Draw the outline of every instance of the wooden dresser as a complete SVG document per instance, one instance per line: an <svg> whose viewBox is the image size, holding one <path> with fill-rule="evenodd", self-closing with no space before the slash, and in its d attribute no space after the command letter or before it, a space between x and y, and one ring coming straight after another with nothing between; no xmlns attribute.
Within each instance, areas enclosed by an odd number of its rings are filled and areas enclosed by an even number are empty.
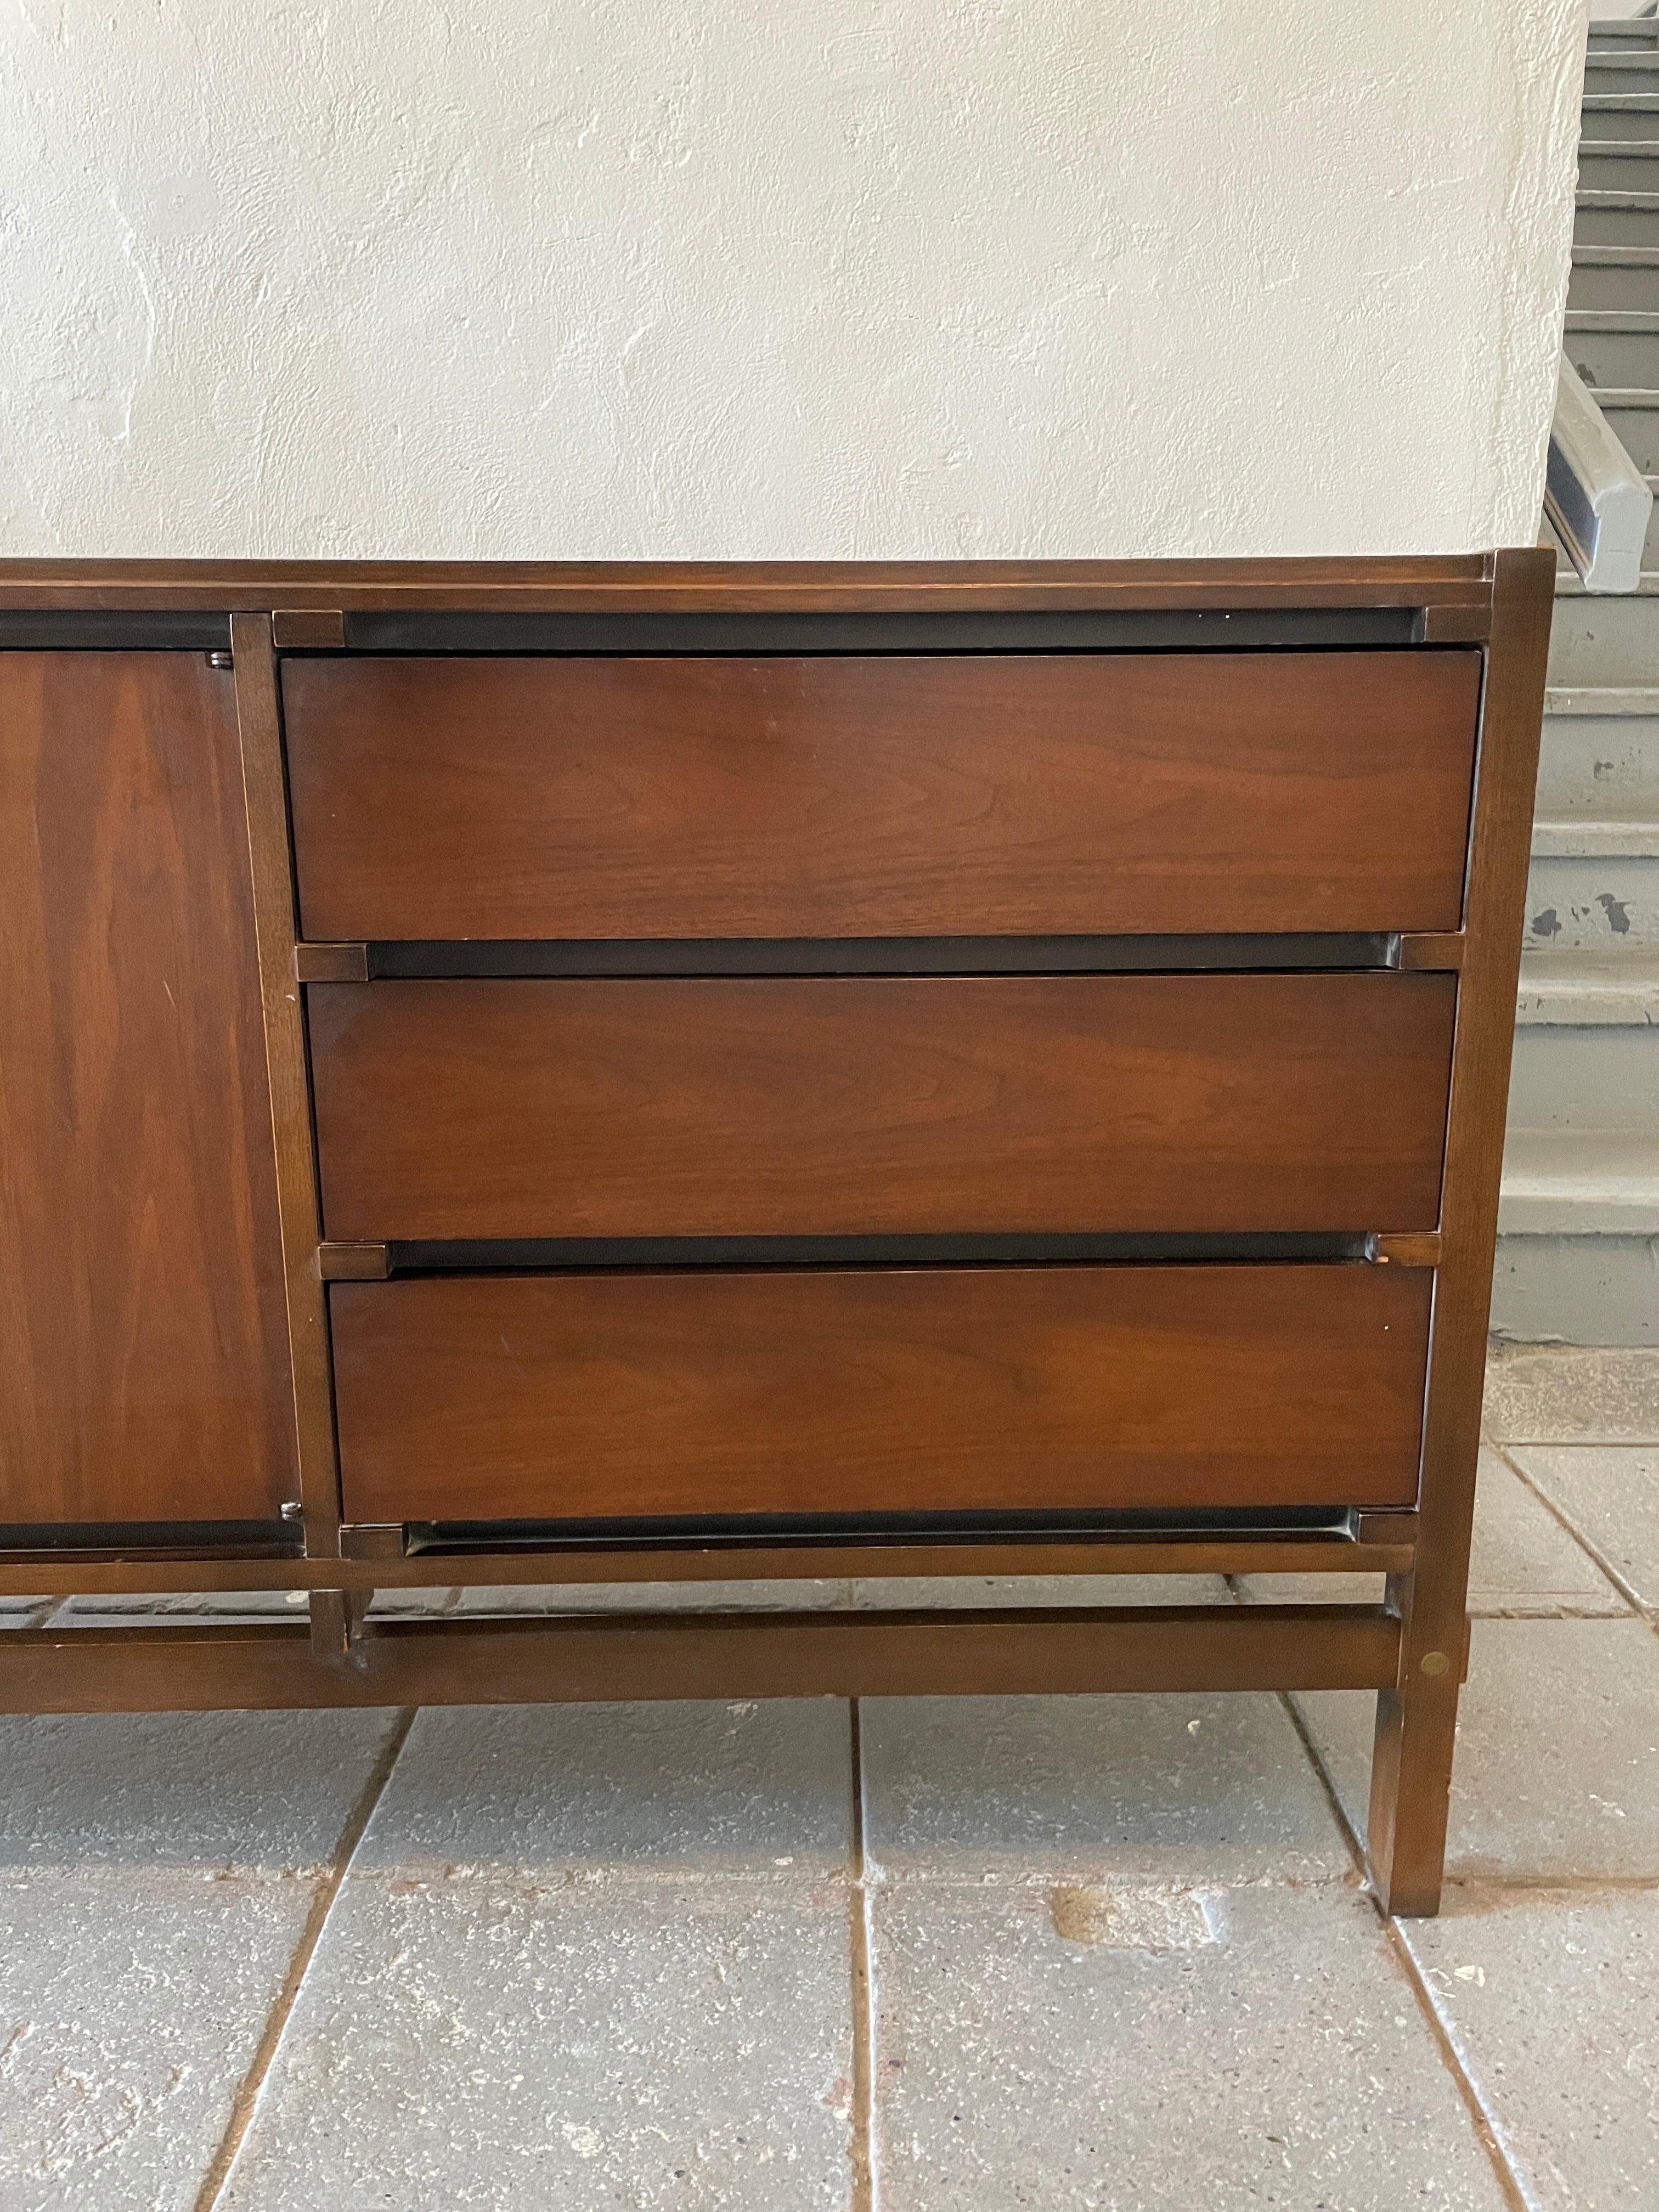
<svg viewBox="0 0 1659 2212"><path fill-rule="evenodd" d="M14 1631L0 1638L0 1708L18 1711L927 1692L1363 1687L1380 1693L1370 1848L1378 1890L1398 1911L1436 1908L1453 1739L1511 1022L1552 583L1549 553L1439 560L607 568L13 562L0 567L0 1588L20 1593L283 1589L312 1594L291 1623ZM1386 1603L653 1614L365 1623L375 1587L938 1574L1296 1573L1386 1572Z"/></svg>

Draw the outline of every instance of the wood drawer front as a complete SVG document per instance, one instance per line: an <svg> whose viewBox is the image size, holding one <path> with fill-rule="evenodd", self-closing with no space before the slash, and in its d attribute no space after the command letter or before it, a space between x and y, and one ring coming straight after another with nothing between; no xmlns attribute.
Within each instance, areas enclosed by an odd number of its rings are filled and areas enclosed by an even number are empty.
<svg viewBox="0 0 1659 2212"><path fill-rule="evenodd" d="M310 994L312 1049L325 1219L331 1237L399 1239L1150 1231L1405 1231L1437 1224L1455 981L1446 975L1356 974L444 981L314 986Z"/></svg>
<svg viewBox="0 0 1659 2212"><path fill-rule="evenodd" d="M689 659L434 658L295 660L283 666L283 700L302 922L313 939L598 939L1446 930L1459 927L1480 671L1475 651Z"/></svg>
<svg viewBox="0 0 1659 2212"><path fill-rule="evenodd" d="M331 1303L343 1498L348 1518L372 1521L1410 1504L1416 1493L1431 1277L1426 1272L1348 1264L577 1274L431 1278L333 1287Z"/></svg>

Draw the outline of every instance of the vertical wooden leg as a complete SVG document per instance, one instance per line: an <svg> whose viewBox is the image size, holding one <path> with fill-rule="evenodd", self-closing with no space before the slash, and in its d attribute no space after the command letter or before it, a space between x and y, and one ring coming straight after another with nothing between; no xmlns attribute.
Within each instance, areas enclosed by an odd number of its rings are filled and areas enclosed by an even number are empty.
<svg viewBox="0 0 1659 2212"><path fill-rule="evenodd" d="M1460 1688L1467 1669L1468 1635L1462 1569L1449 1579L1438 1560L1432 1569L1389 1578L1388 1600L1402 1618L1401 1672L1396 1686L1379 1692L1374 1745L1367 1849L1372 1881L1384 1909L1396 1917L1432 1917L1439 1909Z"/></svg>
<svg viewBox="0 0 1659 2212"><path fill-rule="evenodd" d="M1461 1670L1454 1667L1439 1675L1422 1676L1405 1687L1383 1690L1378 1697L1368 1828L1368 1853L1374 1885L1385 1910L1396 1917L1431 1917L1439 1911Z"/></svg>
<svg viewBox="0 0 1659 2212"><path fill-rule="evenodd" d="M310 1594L310 1618L313 1650L319 1658L336 1660L345 1658L358 1639L373 1593L367 1590L343 1591L317 1589Z"/></svg>

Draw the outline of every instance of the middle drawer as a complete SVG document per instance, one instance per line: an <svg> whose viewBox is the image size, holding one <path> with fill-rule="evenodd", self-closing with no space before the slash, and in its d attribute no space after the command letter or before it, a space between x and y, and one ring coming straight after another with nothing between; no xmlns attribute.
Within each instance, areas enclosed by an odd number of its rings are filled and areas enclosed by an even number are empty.
<svg viewBox="0 0 1659 2212"><path fill-rule="evenodd" d="M311 987L311 1045L325 1234L335 1239L401 1240L1152 1231L1405 1231L1437 1225L1455 989L1446 974L1285 974L387 981Z"/></svg>

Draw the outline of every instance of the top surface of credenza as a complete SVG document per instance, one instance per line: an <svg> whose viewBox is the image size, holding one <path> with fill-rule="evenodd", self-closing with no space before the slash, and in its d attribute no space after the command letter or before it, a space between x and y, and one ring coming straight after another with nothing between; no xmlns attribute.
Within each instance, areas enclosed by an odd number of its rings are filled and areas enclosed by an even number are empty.
<svg viewBox="0 0 1659 2212"><path fill-rule="evenodd" d="M1204 561L758 562L448 562L38 560L0 561L0 608L234 610L398 608L708 612L788 610L1085 610L1279 606L1483 609L1492 603L1492 556Z"/></svg>

